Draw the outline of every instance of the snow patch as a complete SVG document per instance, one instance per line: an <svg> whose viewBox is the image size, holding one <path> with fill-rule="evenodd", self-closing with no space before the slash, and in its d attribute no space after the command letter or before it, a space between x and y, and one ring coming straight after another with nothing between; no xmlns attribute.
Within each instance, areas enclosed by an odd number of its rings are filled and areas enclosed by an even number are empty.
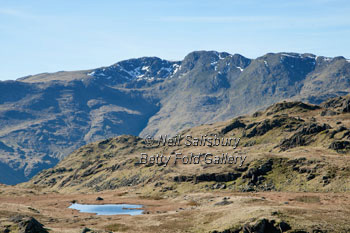
<svg viewBox="0 0 350 233"><path fill-rule="evenodd" d="M214 66L214 70L217 71L217 63L219 62L216 61L214 61L209 64L212 66Z"/></svg>
<svg viewBox="0 0 350 233"><path fill-rule="evenodd" d="M290 54L282 53L281 56L291 57L296 58L300 58L301 56L301 54Z"/></svg>
<svg viewBox="0 0 350 233"><path fill-rule="evenodd" d="M124 68L125 67L119 66L121 71L122 71L128 74L130 77L127 78L130 80L133 78L137 78L142 75L140 72L141 68L139 67L138 67L133 70L129 71Z"/></svg>
<svg viewBox="0 0 350 233"><path fill-rule="evenodd" d="M174 63L173 68L174 68L173 73L174 74L179 70L181 69L181 65L175 64Z"/></svg>
<svg viewBox="0 0 350 233"><path fill-rule="evenodd" d="M305 56L307 57L305 58L316 59L317 56L312 55L308 55L309 56Z"/></svg>
<svg viewBox="0 0 350 233"><path fill-rule="evenodd" d="M128 70L128 74L133 77L137 77L137 76L141 75L140 70L142 68L138 67L133 70L129 71Z"/></svg>
<svg viewBox="0 0 350 233"><path fill-rule="evenodd" d="M162 67L160 71L164 70L168 72L169 73L173 72L172 71L172 68L170 68Z"/></svg>
<svg viewBox="0 0 350 233"><path fill-rule="evenodd" d="M141 70L149 72L150 68L149 66L143 66L141 69Z"/></svg>
<svg viewBox="0 0 350 233"><path fill-rule="evenodd" d="M181 69L181 66L178 64L174 64L167 62L168 63L163 63L159 70L155 71L158 73L154 76L156 77L151 76L152 67L147 65L136 66L129 62L126 67L120 64L116 64L112 66L98 69L91 72L87 72L87 76L94 76L94 78L100 78L113 79L114 75L120 73L124 79L130 80L150 80L148 81L159 79L169 78L173 76L177 71Z"/></svg>

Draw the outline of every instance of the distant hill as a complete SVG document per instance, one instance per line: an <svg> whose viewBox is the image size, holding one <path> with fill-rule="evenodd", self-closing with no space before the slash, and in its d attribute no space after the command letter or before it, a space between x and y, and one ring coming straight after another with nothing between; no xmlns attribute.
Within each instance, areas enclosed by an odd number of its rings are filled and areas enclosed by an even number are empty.
<svg viewBox="0 0 350 233"><path fill-rule="evenodd" d="M110 66L82 71L47 73L25 77L17 80L0 82L0 162L10 170L13 179L9 180L9 172L0 174L0 183L15 183L27 180L41 170L51 167L74 150L88 143L124 134L129 134L137 136L168 134L173 135L182 130L198 125L226 120L244 114L253 112L283 100L302 100L309 103L318 104L331 97L346 95L350 90L350 62L343 57L328 58L309 54L285 53L270 53L255 59L250 59L238 54L221 53L213 51L197 51L189 54L181 61L168 61L153 57L147 57L122 61Z"/></svg>

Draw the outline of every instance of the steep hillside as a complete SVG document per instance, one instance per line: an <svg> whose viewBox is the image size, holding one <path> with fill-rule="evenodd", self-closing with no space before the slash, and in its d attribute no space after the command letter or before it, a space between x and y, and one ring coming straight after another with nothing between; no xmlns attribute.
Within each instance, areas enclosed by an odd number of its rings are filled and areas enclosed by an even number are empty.
<svg viewBox="0 0 350 233"><path fill-rule="evenodd" d="M134 186L142 195L149 196L177 195L197 190L226 189L236 191L280 191L341 192L350 190L350 185L347 181L350 175L349 165L350 159L347 155L350 153L350 122L349 103L350 95L345 98L331 99L320 106L307 104L300 102L282 102L271 106L264 111L255 113L250 116L242 116L229 121L195 127L181 132L183 139L178 144L157 145L156 140L151 147L148 140L133 136L121 136L93 143L79 149L64 159L56 167L41 172L24 186L28 187L41 187L45 190L55 190L60 192L113 190L123 187ZM164 161L143 164L140 153L145 153L149 156L159 154L165 156ZM232 141L231 146L215 145L214 138L234 138L241 140ZM191 153L202 156L196 156L200 161L197 165L194 158L191 164L175 158L186 156L191 157ZM195 146L195 137L201 139L201 135L205 138L213 138L211 145L207 140L205 145ZM222 153L235 157L231 164L223 163ZM206 159L206 153L212 153ZM335 114L324 114L331 111ZM166 163L166 159L170 156L170 160ZM188 141L186 135L191 135ZM234 142L238 145L235 149Z"/></svg>
<svg viewBox="0 0 350 233"><path fill-rule="evenodd" d="M136 135L146 126L148 118L156 113L159 108L153 100L143 97L141 91L123 91L94 83L76 81L67 83L57 82L32 86L12 98L20 98L17 102L7 101L3 98L0 114L0 157L2 162L7 164L14 170L18 170L19 176L30 177L42 169L54 166L63 157L75 149L90 142L126 133ZM0 83L6 89L3 93L7 98L11 98L11 89L5 87L12 83ZM2 174L0 181L8 183L4 180L9 174ZM21 98L22 93L27 93ZM12 170L11 174L16 174ZM28 85L20 83L19 85Z"/></svg>
<svg viewBox="0 0 350 233"><path fill-rule="evenodd" d="M317 104L328 98L347 94L350 90L350 62L342 57L330 58L320 57L310 54L280 53L270 53L256 59L249 59L237 54L234 55L212 51L196 51L187 55L183 61L173 62L153 57L126 60L107 67L83 71L47 73L25 77L15 81L0 82L0 162L7 165L14 176L19 177L14 183L26 180L44 168L51 167L75 149L90 142L124 134L139 136L167 134L172 136L185 129L198 125L223 121L244 114L250 113L286 99L294 100L302 100L310 103ZM0 175L0 183L10 183L6 175Z"/></svg>

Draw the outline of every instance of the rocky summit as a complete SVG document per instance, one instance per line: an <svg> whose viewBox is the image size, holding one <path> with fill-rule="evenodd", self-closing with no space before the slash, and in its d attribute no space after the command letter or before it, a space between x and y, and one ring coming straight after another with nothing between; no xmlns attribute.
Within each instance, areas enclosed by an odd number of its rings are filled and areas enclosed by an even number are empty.
<svg viewBox="0 0 350 233"><path fill-rule="evenodd" d="M143 137L150 135L175 135L181 131L195 126L227 120L240 115L251 113L283 100L303 101L307 103L318 104L331 97L345 96L350 91L350 62L343 57L328 58L311 54L283 53L269 53L255 59L250 59L238 54L212 51L196 51L189 54L181 61L168 61L153 57L146 57L122 61L107 67L81 71L46 73L24 77L14 81L0 81L0 169L7 172L0 173L0 183L13 184L25 181L42 170L52 167L74 150L89 143L125 134ZM270 128L276 128L283 121L288 122L293 120L287 118L278 120L272 119L252 126L253 131L246 132L248 138L256 134L260 135ZM285 151L293 145L308 143L308 138L300 139L296 134L294 139L288 139L280 146ZM338 109L337 101L343 101L340 99L328 104L334 107L326 108L322 114L329 116L343 112L349 109ZM305 126L305 132L316 131L325 126ZM330 147L340 150L348 145L341 142L337 142Z"/></svg>

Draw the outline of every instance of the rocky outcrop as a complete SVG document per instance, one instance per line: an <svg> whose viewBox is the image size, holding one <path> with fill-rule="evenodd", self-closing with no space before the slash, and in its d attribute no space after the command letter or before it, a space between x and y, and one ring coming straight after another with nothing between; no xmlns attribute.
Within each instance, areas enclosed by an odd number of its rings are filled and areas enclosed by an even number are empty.
<svg viewBox="0 0 350 233"><path fill-rule="evenodd" d="M275 220L271 220L264 218L263 218L254 223L248 223L240 227L236 227L232 229L228 229L223 231L214 231L211 233L281 233L286 232L292 229L289 224L283 221L278 222L278 224Z"/></svg>
<svg viewBox="0 0 350 233"><path fill-rule="evenodd" d="M323 116L333 116L338 114L340 114L336 112L329 109L325 109L327 110L323 110L320 115Z"/></svg>
<svg viewBox="0 0 350 233"><path fill-rule="evenodd" d="M330 138L334 138L334 136L338 133L345 131L346 131L343 135L342 139L343 138L349 135L350 135L350 130L349 130L345 127L344 126L340 126L339 128L333 130L330 134Z"/></svg>
<svg viewBox="0 0 350 233"><path fill-rule="evenodd" d="M299 101L295 101L297 102L283 102L275 104L268 108L267 107L267 111L266 115L270 115L275 114L284 110L293 108L297 108L305 110L313 110L320 109L320 106L307 104Z"/></svg>
<svg viewBox="0 0 350 233"><path fill-rule="evenodd" d="M329 148L335 150L339 152L345 150L350 150L350 141L335 141L330 144Z"/></svg>
<svg viewBox="0 0 350 233"><path fill-rule="evenodd" d="M183 175L179 176L175 176L173 179L173 181L178 182L189 182L194 181L195 183L202 182L208 182L212 181L219 182L226 182L233 181L240 177L241 175L242 174L238 172L236 173L226 173L222 174L212 173L207 173L198 175L188 176Z"/></svg>
<svg viewBox="0 0 350 233"><path fill-rule="evenodd" d="M304 121L302 119L298 119L293 117L289 117L286 113L281 115L276 115L271 119L267 119L263 121L259 122L254 122L250 124L245 127L246 133L246 137L250 138L258 136L261 136L265 134L269 131L276 128L281 127L286 129L287 130L293 130Z"/></svg>
<svg viewBox="0 0 350 233"><path fill-rule="evenodd" d="M246 135L246 137L251 138L257 136L261 136L268 132L270 130L276 127L280 127L281 125L281 121L271 120L268 119L258 123L254 123L247 126L246 129L251 129Z"/></svg>
<svg viewBox="0 0 350 233"><path fill-rule="evenodd" d="M233 130L234 129L239 128L243 128L247 126L238 119L235 119L233 122L221 130L221 133L225 134Z"/></svg>
<svg viewBox="0 0 350 233"><path fill-rule="evenodd" d="M266 162L261 165L257 167L250 168L242 177L244 179L248 179L250 180L248 184L249 185L256 185L261 184L264 179L264 175L265 175L270 171L272 170L273 162L272 158L266 161Z"/></svg>
<svg viewBox="0 0 350 233"><path fill-rule="evenodd" d="M17 224L18 226L18 232L21 233L48 233L48 232L43 226L43 225L34 218L29 216L25 216L19 215L12 218L11 221Z"/></svg>
<svg viewBox="0 0 350 233"><path fill-rule="evenodd" d="M323 131L331 128L328 124L324 124L322 125L315 123L308 123L310 124L305 124L301 127L289 138L285 139L280 143L279 147L283 150L285 150L299 146L303 146L307 145L312 142L312 135L314 135Z"/></svg>
<svg viewBox="0 0 350 233"><path fill-rule="evenodd" d="M321 104L321 106L328 109L332 109L334 112L339 113L349 113L350 111L350 96L346 96L342 97L339 97L331 99Z"/></svg>

